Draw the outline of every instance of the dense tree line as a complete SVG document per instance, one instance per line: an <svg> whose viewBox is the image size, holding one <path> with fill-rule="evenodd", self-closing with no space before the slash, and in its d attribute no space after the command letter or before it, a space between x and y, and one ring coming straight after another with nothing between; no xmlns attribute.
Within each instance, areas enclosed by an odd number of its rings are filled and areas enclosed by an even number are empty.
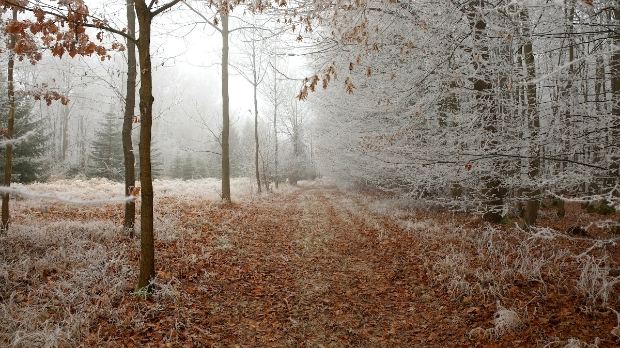
<svg viewBox="0 0 620 348"><path fill-rule="evenodd" d="M547 195L617 197L619 92L618 85L620 11L613 2L595 2L594 7L582 2L568 0L560 4L517 3L506 1L450 1L409 3L373 1L356 4L338 10L325 5L318 31L324 37L323 46L329 54L318 55L314 67L323 74L308 80L300 95L301 99L309 98L320 121L320 154L326 170L348 182L375 186L458 208L478 209L488 221L496 221L513 209L533 225L541 198ZM318 90L317 95L306 96L309 88Z"/></svg>

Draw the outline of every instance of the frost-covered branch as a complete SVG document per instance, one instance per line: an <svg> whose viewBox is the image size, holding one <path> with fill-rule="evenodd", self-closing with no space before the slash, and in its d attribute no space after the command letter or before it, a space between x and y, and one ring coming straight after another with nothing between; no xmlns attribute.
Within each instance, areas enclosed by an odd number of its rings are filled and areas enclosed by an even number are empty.
<svg viewBox="0 0 620 348"><path fill-rule="evenodd" d="M0 140L0 147L5 147L9 145L12 145L20 143L25 141L30 137L36 134L35 133L34 131L30 131L17 138L11 139Z"/></svg>

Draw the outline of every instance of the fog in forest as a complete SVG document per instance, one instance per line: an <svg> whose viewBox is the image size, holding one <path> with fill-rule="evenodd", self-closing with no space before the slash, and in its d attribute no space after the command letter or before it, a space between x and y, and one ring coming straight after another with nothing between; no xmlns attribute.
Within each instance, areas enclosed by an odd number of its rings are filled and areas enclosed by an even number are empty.
<svg viewBox="0 0 620 348"><path fill-rule="evenodd" d="M153 147L156 153L157 178L196 178L221 176L219 141L221 130L221 35L205 24L193 23L186 10L181 14L172 14L158 21L152 45L154 85L154 100ZM93 142L107 115L112 117L118 127L122 122L127 69L126 64L126 52L111 52L110 59L82 56L57 58L43 51L43 60L34 65L22 60L16 64L17 85L24 90L44 87L59 92L71 100L67 106L57 102L47 105L45 101L30 101L30 118L41 122L44 127L46 164L49 168L39 180L51 178L83 178L95 175L90 168L94 165L91 157ZM235 69L243 69L247 59L247 53L243 51L243 42L235 46L235 41L248 41L247 34L231 33L230 63L232 67L230 75L230 108L233 148L234 176L251 176L253 140L252 128L254 109L252 86ZM278 83L286 85L287 99L293 99L301 86L303 60L290 57L296 48L279 51L277 61L286 75L276 76ZM267 89L259 85L258 107L265 140L270 136L273 108L268 102ZM264 86L274 80L273 71L267 72L270 56L274 55L275 49L260 42ZM134 151L138 150L139 122L134 124ZM119 16L119 11L111 11L107 8L107 15ZM185 173L181 174L178 167L184 165ZM248 26L238 19L237 26ZM140 115L137 107L134 114Z"/></svg>
<svg viewBox="0 0 620 348"><path fill-rule="evenodd" d="M2 171L0 226L0 347L162 346L309 347L617 347L620 342L620 145L620 8L617 0L387 0L91 1L83 0L0 1L0 167Z"/></svg>

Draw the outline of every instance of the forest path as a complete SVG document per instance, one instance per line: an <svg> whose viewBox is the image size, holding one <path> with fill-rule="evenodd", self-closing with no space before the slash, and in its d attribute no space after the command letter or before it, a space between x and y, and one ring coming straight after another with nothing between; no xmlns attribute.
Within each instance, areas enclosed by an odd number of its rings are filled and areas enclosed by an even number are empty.
<svg viewBox="0 0 620 348"><path fill-rule="evenodd" d="M620 279L610 271L620 269L618 237L592 226L585 237L565 233L567 226L591 226L619 216L597 216L583 211L577 203L567 205L567 216L559 219L549 201L540 213L540 226L534 230L487 224L474 215L414 208L416 202L370 192L342 191L322 180L295 187L284 185L275 192L254 196L248 187L231 206L203 196L215 190L212 185L202 187L194 183L174 183L185 187L169 187L175 195L155 195L155 293L144 298L134 292L139 268L140 241L122 233L123 205L81 206L51 205L42 211L41 203L15 199L13 228L0 246L0 346L119 347L515 347L524 348L619 347L617 310L620 310Z"/></svg>
<svg viewBox="0 0 620 348"><path fill-rule="evenodd" d="M180 240L158 241L158 277L164 294L148 301L132 300L135 313L150 313L142 316L147 323L122 326L106 325L103 334L117 343L132 344L159 342L173 345L227 347L338 347L451 346L459 328L457 321L439 301L440 293L431 291L424 280L424 268L417 254L422 249L413 237L383 217L373 213L356 198L330 186L309 186L228 207L183 206L188 236ZM180 293L165 299L167 285L172 285ZM163 303L172 300L173 304Z"/></svg>

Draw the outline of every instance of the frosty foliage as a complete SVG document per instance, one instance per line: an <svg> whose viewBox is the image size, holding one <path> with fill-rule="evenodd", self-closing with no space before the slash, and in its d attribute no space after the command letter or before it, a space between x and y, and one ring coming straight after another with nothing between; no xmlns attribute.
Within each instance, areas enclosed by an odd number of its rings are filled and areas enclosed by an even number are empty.
<svg viewBox="0 0 620 348"><path fill-rule="evenodd" d="M26 185L20 184L15 184L9 189L14 198L20 201L24 198L30 198L23 203L29 205L41 206L41 202L57 202L71 204L83 204L122 203L133 197L123 197L120 193L124 192L124 185L104 178L94 178L86 180L77 179L73 180L66 179L43 183L35 183ZM212 178L192 180L161 180L155 179L153 183L155 199L180 198L187 200L205 200L216 201L220 200L221 181ZM249 178L232 178L231 183L231 191L234 199L252 199L255 195L253 184ZM285 184L282 189L288 189Z"/></svg>
<svg viewBox="0 0 620 348"><path fill-rule="evenodd" d="M116 198L123 195L124 189L124 185L104 178L92 178L94 179L82 180L77 179L73 180L66 179L42 183L35 183L26 185L20 184L13 184L12 186L18 193L22 191L26 193L32 193L35 198L48 199L53 201L56 196L69 202L73 201L77 202L84 201L97 201ZM35 196L40 194L40 197Z"/></svg>
<svg viewBox="0 0 620 348"><path fill-rule="evenodd" d="M74 222L61 221L44 224L34 223L13 224L10 230L0 243L0 314L0 346L23 347L44 347L77 346L87 332L90 321L103 312L99 307L104 303L120 301L126 292L126 280L131 271L124 248L116 248L111 253L107 247L118 235L118 229L110 222L91 222L87 224Z"/></svg>
<svg viewBox="0 0 620 348"><path fill-rule="evenodd" d="M605 260L601 259L596 259L590 256L586 256L580 261L581 265L580 269L581 273L577 285L578 288L586 298L589 305L606 307L608 303L610 293L615 285L620 281L620 277L611 277L608 275L609 271L609 267L603 267Z"/></svg>
<svg viewBox="0 0 620 348"><path fill-rule="evenodd" d="M524 325L518 314L513 310L508 309L498 306L498 311L494 314L495 322L495 327L494 331L496 336L501 336L517 330Z"/></svg>
<svg viewBox="0 0 620 348"><path fill-rule="evenodd" d="M64 180L26 185L15 184L16 191L34 193L29 196L13 195L12 215L15 220L7 234L0 238L0 347L77 347L85 336L97 334L89 331L93 322L99 318L123 323L127 319L124 312L119 312L116 308L126 296L130 296L135 285L135 266L129 261L128 252L139 249L139 241L122 239L120 224L114 220L73 221L53 218L56 213L84 212L83 202L104 202L108 204L123 204L110 200L124 190L124 185L105 179ZM208 201L220 202L221 181L212 179L190 181L170 180L154 180L156 202ZM161 241L176 241L181 245L189 232L181 226L181 216L156 210L154 225L156 237ZM179 280L173 277L165 282L156 277L153 282L158 291L154 297L177 302L181 296ZM256 198L255 188L250 179L232 179L233 197L237 200L251 200ZM106 213L106 206L90 204L87 208L87 212ZM151 314L142 313L129 321L130 325L143 326L142 317ZM223 235L216 247L229 248L230 242ZM285 193L295 189L283 184L278 192ZM315 185L301 181L300 185ZM62 201L57 197L69 197Z"/></svg>
<svg viewBox="0 0 620 348"><path fill-rule="evenodd" d="M589 344L587 343L575 338L570 338L567 344L562 348L599 348L598 343L600 343L600 339L597 337L594 342L595 343Z"/></svg>
<svg viewBox="0 0 620 348"><path fill-rule="evenodd" d="M617 239L604 240L575 238L549 228L538 228L527 231L515 226L506 231L490 223L474 228L460 226L449 220L423 219L417 214L412 214L396 200L390 204L389 200L378 200L368 205L375 212L389 217L406 232L415 234L423 240L429 252L422 256L426 275L434 285L440 286L462 297L479 294L486 298L503 298L516 282L539 283L541 294L546 294L550 285L563 287L564 291L575 292L577 296L583 296L588 306L604 307L612 300L610 295L620 279L609 275L609 269L604 258L591 256L606 245L614 244ZM515 310L498 306L495 315L495 328L472 328L470 337L488 338L492 335L500 336L522 327L523 322ZM555 243L555 239L566 239L583 243L581 247L573 250L555 247L549 248L549 243ZM619 334L620 330L614 329L613 334ZM558 284L557 280L567 277ZM589 345L582 343L581 347Z"/></svg>
<svg viewBox="0 0 620 348"><path fill-rule="evenodd" d="M617 119L612 111L619 93L605 90L617 44L608 39L607 27L616 25L611 18L604 19L595 11L614 5L614 1L604 0L588 7L588 1L578 2L501 1L492 3L442 1L393 2L375 0L355 3L343 10L334 10L328 2L319 1L322 20L315 32L327 38L320 56L315 56L311 64L326 88L309 94L308 99L316 116L317 156L322 172L333 177L343 186L359 188L378 187L424 201L429 201L460 210L481 211L496 209L505 215L511 201L521 201L544 194L580 195L595 199L608 198L615 189L612 169L620 155L615 144ZM569 56L566 41L548 32L572 38L570 44L577 48ZM579 25L570 23L569 13L579 17ZM479 32L472 26L479 18L484 26ZM504 202L490 202L499 198Z"/></svg>
<svg viewBox="0 0 620 348"><path fill-rule="evenodd" d="M32 136L35 135L35 131L30 131L19 137L12 139L5 139L0 141L0 147L5 147L8 145L13 145L18 144L27 140Z"/></svg>

